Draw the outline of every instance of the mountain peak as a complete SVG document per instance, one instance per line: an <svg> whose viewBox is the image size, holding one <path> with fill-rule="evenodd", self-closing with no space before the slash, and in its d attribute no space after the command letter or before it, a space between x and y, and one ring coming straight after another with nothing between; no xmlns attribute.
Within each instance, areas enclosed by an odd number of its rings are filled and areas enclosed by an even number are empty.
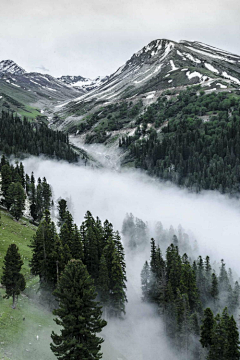
<svg viewBox="0 0 240 360"><path fill-rule="evenodd" d="M0 61L0 73L4 74L6 73L10 73L16 75L21 75L27 72L12 60L8 59L9 60L4 60Z"/></svg>

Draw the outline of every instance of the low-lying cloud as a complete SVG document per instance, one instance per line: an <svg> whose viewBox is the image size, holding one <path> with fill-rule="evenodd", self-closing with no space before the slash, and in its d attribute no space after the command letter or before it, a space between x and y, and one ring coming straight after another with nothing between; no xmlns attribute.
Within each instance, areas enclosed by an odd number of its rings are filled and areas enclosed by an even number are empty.
<svg viewBox="0 0 240 360"><path fill-rule="evenodd" d="M103 221L107 218L113 225L115 230L121 231L122 223L126 213L132 213L137 217L149 223L150 227L154 222L160 221L166 229L172 225L176 229L180 223L186 232L193 233L198 243L199 255L210 255L211 261L218 261L223 258L227 266L232 268L240 275L239 255L240 251L240 214L239 201L220 194L216 192L206 192L199 194L191 194L186 190L182 190L171 184L162 183L150 177L139 171L129 170L119 172L108 169L98 169L32 157L23 161L27 173L34 172L36 178L45 176L48 182L52 185L55 199L62 198L68 199L70 210L73 214L75 222L80 225L87 210L91 211L94 217L98 216ZM104 332L106 342L103 348L104 352L104 360L112 359L109 354L111 346L119 352L119 358L126 360L156 358L161 350L162 359L179 359L169 348L164 333L163 324L159 318L155 316L155 309L141 302L140 274L144 261L149 259L149 249L135 257L126 250L129 302L126 309L127 313L125 320L110 321Z"/></svg>

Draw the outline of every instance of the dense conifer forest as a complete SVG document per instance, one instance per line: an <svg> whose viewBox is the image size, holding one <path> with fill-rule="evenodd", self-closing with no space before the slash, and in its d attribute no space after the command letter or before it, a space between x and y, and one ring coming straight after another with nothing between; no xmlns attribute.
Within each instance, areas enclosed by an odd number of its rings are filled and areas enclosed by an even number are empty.
<svg viewBox="0 0 240 360"><path fill-rule="evenodd" d="M165 257L152 237L151 242L150 262L146 261L141 272L142 296L142 301L156 304L159 310L159 316L163 319L168 337L181 354L190 354L195 359L201 359L203 355L210 359L222 359L227 360L240 358L239 336L237 326L233 316L239 308L240 287L238 282L234 281L231 269L227 270L223 259L218 274L211 264L209 256L204 259L200 256L193 262L185 252L181 257L178 247L179 243L176 235L174 235L172 244L168 246Z"/></svg>
<svg viewBox="0 0 240 360"><path fill-rule="evenodd" d="M185 186L195 191L216 189L223 193L235 194L239 192L240 168L239 161L240 149L239 145L240 141L239 129L240 121L240 100L238 94L223 92L207 94L198 87L192 87L176 96L170 92L159 98L157 102L149 106L146 110L135 122L138 126L134 136L124 137L120 140L119 145L130 150L130 158L135 161L135 166L145 169L151 174L165 180L170 180L181 186Z"/></svg>
<svg viewBox="0 0 240 360"><path fill-rule="evenodd" d="M41 155L45 155L59 159L63 159L72 162L77 161L77 156L76 154L69 145L68 136L59 131L50 130L47 125L42 122L34 122L30 123L25 117L22 121L17 115L15 117L12 113L2 112L0 119L0 151L8 155L12 155L19 156L23 153L25 153L37 156Z"/></svg>

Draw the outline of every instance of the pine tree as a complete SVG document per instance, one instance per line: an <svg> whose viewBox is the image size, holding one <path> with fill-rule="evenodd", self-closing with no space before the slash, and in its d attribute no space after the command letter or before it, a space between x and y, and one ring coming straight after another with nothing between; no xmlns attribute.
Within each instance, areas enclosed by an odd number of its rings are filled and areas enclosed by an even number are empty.
<svg viewBox="0 0 240 360"><path fill-rule="evenodd" d="M109 301L109 286L110 280L109 280L107 264L104 254L101 257L100 262L99 273L99 277L97 282L98 286L97 288L99 293L101 302L103 306L107 306Z"/></svg>
<svg viewBox="0 0 240 360"><path fill-rule="evenodd" d="M60 278L54 294L59 302L59 308L53 312L57 317L54 321L62 327L60 336L53 332L51 336L53 341L50 345L51 349L58 359L65 360L79 359L83 360L98 360L102 358L100 351L103 339L96 336L96 333L101 332L102 328L106 325L106 321L101 319L102 312L100 306L95 300L97 294L93 285L93 281L87 271L86 267L81 260L71 260L65 268Z"/></svg>
<svg viewBox="0 0 240 360"><path fill-rule="evenodd" d="M9 187L7 191L6 202L11 215L17 220L23 215L23 211L25 208L25 200L26 198L24 190L22 186L19 182L15 183L12 183Z"/></svg>
<svg viewBox="0 0 240 360"><path fill-rule="evenodd" d="M239 334L237 326L233 316L231 316L228 322L227 327L227 343L225 353L225 360L239 360L240 358L240 349Z"/></svg>
<svg viewBox="0 0 240 360"><path fill-rule="evenodd" d="M35 235L34 235L30 246L33 250L32 258L30 264L31 271L33 275L39 275L41 285L48 286L52 289L55 285L60 271L63 267L62 261L63 257L63 252L61 244L58 237L54 223L51 221L50 214L48 210L46 210L43 219L40 223Z"/></svg>
<svg viewBox="0 0 240 360"><path fill-rule="evenodd" d="M201 332L200 341L203 347L209 347L212 345L213 331L215 323L215 321L213 313L210 308L206 308L204 311L204 316L203 323L201 327Z"/></svg>
<svg viewBox="0 0 240 360"><path fill-rule="evenodd" d="M6 255L4 258L3 274L1 280L2 284L6 287L6 298L13 297L13 302L12 306L15 310L16 305L15 301L20 292L24 290L26 285L25 281L24 276L20 273L23 262L19 253L18 248L15 244L11 244L8 248Z"/></svg>
<svg viewBox="0 0 240 360"><path fill-rule="evenodd" d="M119 257L116 250L114 250L112 261L111 275L112 279L112 289L111 289L109 302L110 304L109 308L109 312L110 316L121 317L122 314L125 314L125 303L127 299L125 291L126 287L125 281L125 277L123 273Z"/></svg>
<svg viewBox="0 0 240 360"><path fill-rule="evenodd" d="M214 304L216 301L219 293L218 286L218 281L216 276L214 272L212 275L212 283L211 290L210 292L213 299L214 299Z"/></svg>
<svg viewBox="0 0 240 360"><path fill-rule="evenodd" d="M3 203L6 198L7 194L7 191L12 181L12 172L10 167L7 163L1 167L1 175L2 179L1 184L1 188L2 194L4 198Z"/></svg>
<svg viewBox="0 0 240 360"><path fill-rule="evenodd" d="M62 199L58 201L58 225L60 228L63 224L65 220L65 214L67 210L67 201L64 199Z"/></svg>

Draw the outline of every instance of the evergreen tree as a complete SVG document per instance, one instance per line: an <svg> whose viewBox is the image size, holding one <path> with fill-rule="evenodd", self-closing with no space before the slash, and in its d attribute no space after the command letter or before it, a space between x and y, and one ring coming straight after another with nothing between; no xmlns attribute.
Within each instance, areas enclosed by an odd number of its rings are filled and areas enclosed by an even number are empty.
<svg viewBox="0 0 240 360"><path fill-rule="evenodd" d="M18 248L15 244L11 244L8 248L7 252L4 258L3 274L1 280L2 284L6 287L6 298L13 297L13 302L12 306L15 310L16 304L16 298L20 293L20 292L24 290L26 285L25 281L24 276L20 273L23 262L19 253Z"/></svg>
<svg viewBox="0 0 240 360"><path fill-rule="evenodd" d="M211 346L213 342L212 337L213 339L213 331L215 323L215 321L213 313L210 308L206 308L204 311L204 316L203 323L201 327L201 330L200 341L203 347L209 347Z"/></svg>
<svg viewBox="0 0 240 360"><path fill-rule="evenodd" d="M214 272L212 275L212 281L211 292L210 292L213 299L214 299L214 303L215 303L218 297L219 292L218 287L218 281L216 276Z"/></svg>
<svg viewBox="0 0 240 360"><path fill-rule="evenodd" d="M97 360L102 358L100 351L103 339L96 336L96 333L101 332L102 328L106 325L106 321L101 319L102 312L101 308L95 300L96 294L93 282L87 271L86 267L81 260L71 260L65 268L60 278L54 294L59 302L59 308L53 312L57 317L54 321L62 327L60 336L53 332L51 336L53 341L50 346L57 358L63 360L79 359L90 360Z"/></svg>
<svg viewBox="0 0 240 360"><path fill-rule="evenodd" d="M65 214L67 210L67 201L64 199L62 199L58 201L58 225L60 228L63 224L65 220Z"/></svg>
<svg viewBox="0 0 240 360"><path fill-rule="evenodd" d="M125 281L125 277L123 273L119 257L116 250L114 250L112 261L111 275L112 279L112 288L110 292L109 307L109 312L110 316L121 317L122 314L125 314L125 303L127 299L125 291L126 287Z"/></svg>
<svg viewBox="0 0 240 360"><path fill-rule="evenodd" d="M225 356L224 360L239 360L240 358L240 351L239 332L236 323L233 317L234 316L231 316L228 322L227 327L227 343L225 351Z"/></svg>
<svg viewBox="0 0 240 360"><path fill-rule="evenodd" d="M99 293L101 302L103 306L107 306L108 305L110 293L109 292L109 286L110 280L109 280L107 264L104 254L101 257L100 262L99 273L99 277L97 282L98 286L97 288Z"/></svg>
<svg viewBox="0 0 240 360"><path fill-rule="evenodd" d="M55 285L60 272L63 267L63 250L58 236L56 232L55 224L51 221L50 214L48 210L46 210L43 219L40 223L35 235L34 235L30 246L33 250L32 257L30 264L31 271L33 275L39 275L41 285L49 287L52 289Z"/></svg>
<svg viewBox="0 0 240 360"><path fill-rule="evenodd" d="M6 201L7 205L7 207L10 211L11 215L17 220L23 215L23 211L25 208L25 200L26 198L24 190L20 182L15 182L17 183L11 183L7 191Z"/></svg>
<svg viewBox="0 0 240 360"><path fill-rule="evenodd" d="M6 164L1 167L1 178L2 176L1 184L1 188L2 194L4 198L5 199L6 199L7 193L7 191L12 181L12 173L11 168L7 162Z"/></svg>

